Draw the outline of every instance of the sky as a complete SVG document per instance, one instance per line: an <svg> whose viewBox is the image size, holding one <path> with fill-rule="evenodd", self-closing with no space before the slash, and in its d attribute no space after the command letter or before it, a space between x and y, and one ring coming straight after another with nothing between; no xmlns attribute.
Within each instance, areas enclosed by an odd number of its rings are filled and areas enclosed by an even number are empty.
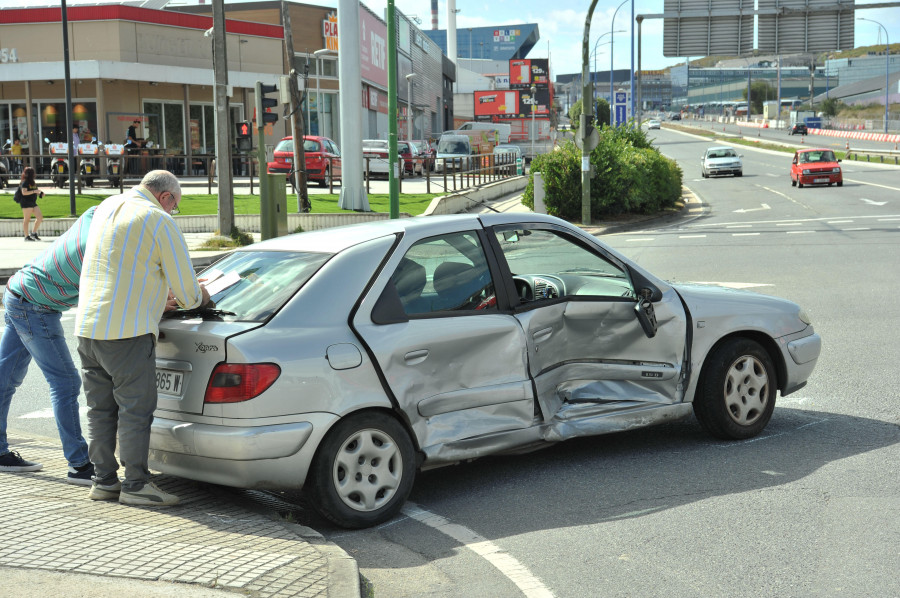
<svg viewBox="0 0 900 598"><path fill-rule="evenodd" d="M482 0L456 0L457 29L535 23L539 25L540 38L528 58L551 58L551 78L560 74L580 72L585 21L590 0ZM594 50L596 46L596 70L607 70L610 66L610 51L613 50L613 69L627 69L631 66L632 55L629 44L632 32L631 3L627 0L599 0L592 16L590 38L591 61L589 68L594 71ZM663 19L644 19L642 29L641 67L645 70L660 69L683 62L683 58L663 57ZM893 43L900 43L900 7L859 10L857 15L878 21L886 28ZM431 0L395 0L395 7L408 15L416 15L421 21L420 30L431 29ZM857 46L885 43L882 29L873 22L855 21L855 39ZM634 0L634 15L662 14L663 0ZM51 0L0 0L0 8L19 7L23 5L61 5ZM384 15L388 0L361 0L378 16ZM447 0L438 0L439 29L447 27ZM337 7L337 0L303 0L304 4ZM107 3L97 0L67 0L67 5ZM192 0L173 0L173 4L196 3ZM856 0L857 9L872 1ZM637 53L635 49L634 60L637 68ZM610 34L611 30L624 32ZM614 44L606 43L612 38Z"/></svg>

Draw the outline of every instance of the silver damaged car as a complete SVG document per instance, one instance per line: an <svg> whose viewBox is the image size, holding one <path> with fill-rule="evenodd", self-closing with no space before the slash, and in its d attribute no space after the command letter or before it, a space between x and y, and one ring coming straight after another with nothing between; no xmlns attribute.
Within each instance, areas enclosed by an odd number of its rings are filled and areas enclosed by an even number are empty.
<svg viewBox="0 0 900 598"><path fill-rule="evenodd" d="M701 425L716 439L746 439L762 432L772 415L778 391L784 396L804 386L816 363L822 342L802 309L786 299L710 286L669 284L574 226L548 215L494 214L399 219L292 235L252 245L233 252L203 272L215 303L214 308L172 312L162 321L157 352L158 403L151 438L151 467L165 473L233 487L304 490L314 507L335 523L350 528L372 526L395 516L409 493L417 471L496 453L522 451L573 438L625 430L696 415Z"/></svg>

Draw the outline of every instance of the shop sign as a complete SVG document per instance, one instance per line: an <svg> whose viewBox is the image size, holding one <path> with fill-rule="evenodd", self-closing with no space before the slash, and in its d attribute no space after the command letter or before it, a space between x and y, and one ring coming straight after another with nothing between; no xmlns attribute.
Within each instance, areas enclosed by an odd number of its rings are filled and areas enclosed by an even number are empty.
<svg viewBox="0 0 900 598"><path fill-rule="evenodd" d="M325 48L337 52L339 48L338 37L338 25L336 11L328 14L323 22L323 37L325 41Z"/></svg>

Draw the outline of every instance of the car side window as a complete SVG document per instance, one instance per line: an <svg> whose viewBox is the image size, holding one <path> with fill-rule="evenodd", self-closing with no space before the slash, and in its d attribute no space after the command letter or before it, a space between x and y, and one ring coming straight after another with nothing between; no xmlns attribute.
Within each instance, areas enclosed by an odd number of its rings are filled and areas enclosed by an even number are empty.
<svg viewBox="0 0 900 598"><path fill-rule="evenodd" d="M571 297L598 298L626 298L633 300L634 294L629 275L624 268L602 255L596 253L570 237L551 230L502 228L495 231L497 241L512 273L520 304Z"/></svg>
<svg viewBox="0 0 900 598"><path fill-rule="evenodd" d="M489 270L482 245L475 232L461 232L429 238L418 242L407 251L391 278L407 316L423 316L447 312L491 312L497 309L494 283Z"/></svg>

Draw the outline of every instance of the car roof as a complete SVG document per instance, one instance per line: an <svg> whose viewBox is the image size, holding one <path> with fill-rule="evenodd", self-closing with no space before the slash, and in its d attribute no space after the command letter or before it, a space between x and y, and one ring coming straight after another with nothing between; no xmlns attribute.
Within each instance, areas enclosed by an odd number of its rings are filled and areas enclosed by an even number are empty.
<svg viewBox="0 0 900 598"><path fill-rule="evenodd" d="M820 152L829 151L834 151L828 148L803 148L805 149L801 149L797 150L797 153Z"/></svg>
<svg viewBox="0 0 900 598"><path fill-rule="evenodd" d="M303 135L304 140L318 140L331 139L323 136ZM285 136L279 141L293 140L293 136Z"/></svg>
<svg viewBox="0 0 900 598"><path fill-rule="evenodd" d="M237 249L235 251L271 250L278 251L299 251L319 253L338 253L361 243L391 235L411 233L423 236L433 236L456 230L467 230L480 229L483 224L488 225L524 222L538 222L565 223L557 218L550 216L524 213L502 214L466 214L390 219L305 232L274 238Z"/></svg>
<svg viewBox="0 0 900 598"><path fill-rule="evenodd" d="M707 148L707 152L711 151L724 150L734 150L735 148L728 146L715 146Z"/></svg>

